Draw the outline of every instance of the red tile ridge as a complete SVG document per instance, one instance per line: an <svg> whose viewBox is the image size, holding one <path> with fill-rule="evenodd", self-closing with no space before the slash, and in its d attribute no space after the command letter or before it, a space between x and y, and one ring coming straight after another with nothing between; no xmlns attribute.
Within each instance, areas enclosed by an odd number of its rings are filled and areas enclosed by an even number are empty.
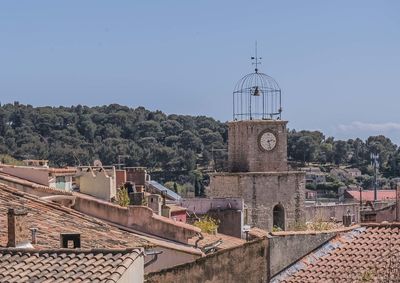
<svg viewBox="0 0 400 283"><path fill-rule="evenodd" d="M389 227L393 228L394 227L399 227L400 229L400 222L390 222L384 221L380 223L372 223L374 222L368 223L362 223L361 226L364 227Z"/></svg>
<svg viewBox="0 0 400 283"><path fill-rule="evenodd" d="M187 208L174 204L168 204L166 205L170 208L171 212L187 211Z"/></svg>
<svg viewBox="0 0 400 283"><path fill-rule="evenodd" d="M142 247L123 248L119 249L109 248L102 248L80 249L57 248L51 249L46 249L24 248L0 247L0 253L8 253L13 254L24 253L33 254L38 253L36 254L55 253L76 254L91 254L89 253L98 254L102 253L113 254L119 254L117 253L126 254L136 252L141 255L144 252Z"/></svg>

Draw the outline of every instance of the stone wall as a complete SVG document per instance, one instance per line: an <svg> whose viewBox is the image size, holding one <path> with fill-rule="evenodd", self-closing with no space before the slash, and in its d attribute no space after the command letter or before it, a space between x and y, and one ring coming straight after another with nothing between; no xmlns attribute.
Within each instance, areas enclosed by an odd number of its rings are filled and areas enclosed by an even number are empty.
<svg viewBox="0 0 400 283"><path fill-rule="evenodd" d="M337 204L317 205L305 206L305 221L313 221L321 219L325 221L330 221L332 217L338 220L338 221L342 221L343 215L347 215L348 209L353 217L353 223L359 223L360 221L359 203L351 203L349 204Z"/></svg>
<svg viewBox="0 0 400 283"><path fill-rule="evenodd" d="M218 232L224 234L240 238L242 237L242 231L244 220L244 202L242 198L196 198L182 199L177 203L181 206L186 208L189 213L193 213L197 216L208 215L220 221Z"/></svg>
<svg viewBox="0 0 400 283"><path fill-rule="evenodd" d="M223 210L210 210L207 214L213 218L219 220L218 232L224 234L239 238L242 238L243 222L243 211L231 209L227 209Z"/></svg>
<svg viewBox="0 0 400 283"><path fill-rule="evenodd" d="M159 244L152 248L158 252L162 253L157 256L157 258L154 262L154 255L145 255L145 263L151 263L145 266L145 274L152 272L157 272L164 269L192 262L197 259L202 257L201 251L199 249L197 254L193 252L189 252L182 249L182 246L175 247L171 246L166 247L165 242ZM195 248L190 248L193 250Z"/></svg>
<svg viewBox="0 0 400 283"><path fill-rule="evenodd" d="M145 276L145 282L150 283L156 283L160 282L167 283L184 283L189 282L194 283L213 282L217 283L222 282L236 283L249 282L267 282L267 239L264 238L245 243L244 245L229 249L219 251L213 254L200 258L193 262L162 270L161 272L150 273Z"/></svg>
<svg viewBox="0 0 400 283"><path fill-rule="evenodd" d="M89 197L84 196L81 194L74 194L77 195L75 202L74 209L75 209L85 214L89 215L114 223L134 229L139 231L175 241L187 244L189 239L197 235L201 230L196 227L154 214L150 208L143 206L133 206L123 207Z"/></svg>
<svg viewBox="0 0 400 283"><path fill-rule="evenodd" d="M80 167L78 173L80 192L108 201L116 197L116 180L115 175L116 175L114 167L105 169L103 168Z"/></svg>
<svg viewBox="0 0 400 283"><path fill-rule="evenodd" d="M269 259L270 273L272 277L296 261L319 247L331 239L336 236L337 232L304 233L300 232L287 233L274 233L269 239Z"/></svg>
<svg viewBox="0 0 400 283"><path fill-rule="evenodd" d="M127 181L135 183L136 186L145 186L145 184L147 176L147 172L145 168L143 167L125 167L126 173L126 179Z"/></svg>
<svg viewBox="0 0 400 283"><path fill-rule="evenodd" d="M386 204L382 204L376 205L374 210L369 210L371 209L361 211L361 222L368 223L374 222L379 223L383 222L384 221L393 222L398 221L396 217L396 203L388 203Z"/></svg>
<svg viewBox="0 0 400 283"><path fill-rule="evenodd" d="M271 231L273 226L273 210L276 205L280 204L284 207L285 229L290 229L294 227L297 222L304 220L304 204L305 176L305 172L267 172L263 173L219 173L211 174L210 179L210 186L208 193L210 197L242 197L247 208L248 212L247 224Z"/></svg>
<svg viewBox="0 0 400 283"><path fill-rule="evenodd" d="M390 204L382 208L376 210L376 222L379 223L383 222L384 221L392 222L396 221L396 203L392 203L394 204Z"/></svg>
<svg viewBox="0 0 400 283"><path fill-rule="evenodd" d="M228 166L230 172L267 172L286 171L288 170L287 161L287 132L286 127L287 121L275 120L252 120L250 121L233 121L228 123L229 130L228 133ZM277 140L275 149L268 151L263 150L259 144L259 136L266 131L270 132L275 135Z"/></svg>
<svg viewBox="0 0 400 283"><path fill-rule="evenodd" d="M185 207L190 213L202 214L206 214L208 211L218 209L222 210L227 209L244 210L244 204L242 198L234 198L225 197L221 198L184 198L178 201L179 206Z"/></svg>

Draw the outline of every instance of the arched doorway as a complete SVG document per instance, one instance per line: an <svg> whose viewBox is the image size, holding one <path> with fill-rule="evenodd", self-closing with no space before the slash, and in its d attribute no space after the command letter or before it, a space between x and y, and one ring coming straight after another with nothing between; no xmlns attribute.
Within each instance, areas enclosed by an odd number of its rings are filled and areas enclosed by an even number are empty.
<svg viewBox="0 0 400 283"><path fill-rule="evenodd" d="M274 206L273 211L273 227L277 229L278 228L282 230L285 230L285 218L284 207L280 204L278 204Z"/></svg>

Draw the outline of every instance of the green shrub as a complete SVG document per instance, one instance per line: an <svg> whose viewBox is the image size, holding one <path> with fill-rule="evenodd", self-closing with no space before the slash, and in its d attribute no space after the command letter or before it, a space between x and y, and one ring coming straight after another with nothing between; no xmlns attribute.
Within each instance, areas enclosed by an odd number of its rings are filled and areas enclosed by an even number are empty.
<svg viewBox="0 0 400 283"><path fill-rule="evenodd" d="M7 154L0 154L0 163L11 165L24 165L24 163L23 162L18 160Z"/></svg>
<svg viewBox="0 0 400 283"><path fill-rule="evenodd" d="M193 224L195 226L201 229L202 232L211 234L215 234L219 225L220 221L211 217L207 216L205 216Z"/></svg>
<svg viewBox="0 0 400 283"><path fill-rule="evenodd" d="M130 200L128 192L128 189L124 187L122 187L117 190L117 201L120 206L126 207L130 204Z"/></svg>
<svg viewBox="0 0 400 283"><path fill-rule="evenodd" d="M279 232L283 230L279 227L275 225L274 227L273 225L272 232Z"/></svg>

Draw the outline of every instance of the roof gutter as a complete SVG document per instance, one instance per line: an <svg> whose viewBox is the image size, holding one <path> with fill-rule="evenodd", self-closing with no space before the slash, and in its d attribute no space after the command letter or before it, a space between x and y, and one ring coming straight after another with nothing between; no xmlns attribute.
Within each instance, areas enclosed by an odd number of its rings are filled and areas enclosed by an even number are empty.
<svg viewBox="0 0 400 283"><path fill-rule="evenodd" d="M152 264L158 260L158 255L163 253L163 251L159 251L150 249L149 250L145 250L145 256L153 256L153 258L149 260L150 261L144 263L144 267L146 267Z"/></svg>

